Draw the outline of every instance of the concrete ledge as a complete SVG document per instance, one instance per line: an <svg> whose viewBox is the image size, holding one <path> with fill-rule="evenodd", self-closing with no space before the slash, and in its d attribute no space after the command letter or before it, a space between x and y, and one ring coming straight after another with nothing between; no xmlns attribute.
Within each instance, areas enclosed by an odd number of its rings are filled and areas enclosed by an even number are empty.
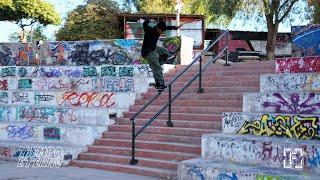
<svg viewBox="0 0 320 180"><path fill-rule="evenodd" d="M320 115L309 115L287 114L279 114L257 113L224 113L223 116L223 126L222 124L223 133L240 134L251 134L259 136L275 136L279 138L286 137L298 139L306 139L304 140L316 139L320 140L320 135L318 131L320 124Z"/></svg>
<svg viewBox="0 0 320 180"><path fill-rule="evenodd" d="M299 73L316 72L320 72L320 57L315 56L311 56L309 57L296 57L282 58L276 59L276 72L279 73Z"/></svg>
<svg viewBox="0 0 320 180"><path fill-rule="evenodd" d="M299 74L301 73L297 74L266 74L261 76L260 79L260 91L263 92L277 91L278 92L320 92L320 74L318 73L307 73Z"/></svg>
<svg viewBox="0 0 320 180"><path fill-rule="evenodd" d="M280 169L284 168L284 162L285 160L288 167L289 161L289 151L284 149L290 149L303 148L303 156L298 153L296 161L292 161L299 165L302 159L304 170L307 171L320 172L320 161L318 161L320 152L320 145L318 140L310 140L310 141L295 139L272 137L259 137L251 135L220 134L207 134L202 136L202 158L216 160L223 160L235 163L243 163L252 166L260 166L280 168ZM302 170L301 168L296 170Z"/></svg>
<svg viewBox="0 0 320 180"><path fill-rule="evenodd" d="M178 180L222 180L226 179L235 180L263 180L267 179L280 180L294 180L313 179L317 179L317 174L303 174L302 172L291 169L270 168L259 166L249 166L245 164L237 164L229 162L209 160L209 159L196 158L194 159L183 161L179 164L178 169Z"/></svg>
<svg viewBox="0 0 320 180"><path fill-rule="evenodd" d="M0 105L3 106L9 105L22 106L45 106L68 107L82 107L91 108L114 109L128 109L130 105L133 105L136 99L135 93L116 93L102 92L74 91L70 91L57 92L55 91L4 91L0 92Z"/></svg>
<svg viewBox="0 0 320 180"><path fill-rule="evenodd" d="M78 108L63 107L47 106L15 106L4 106L0 107L0 122L23 122L27 123L32 122L42 123L59 124L87 125L93 125L106 126L114 123L109 118L109 110L102 108L86 108L82 107Z"/></svg>
<svg viewBox="0 0 320 180"><path fill-rule="evenodd" d="M31 148L55 148L53 149L59 148L63 150L63 164L61 165L65 166L68 165L71 159L77 159L79 153L86 151L88 149L84 146L81 146L63 145L48 143L41 143L18 141L0 141L0 160L10 161L14 161L18 162L19 156L28 157L27 153L31 153L32 154L34 152L30 152Z"/></svg>
<svg viewBox="0 0 320 180"><path fill-rule="evenodd" d="M101 137L102 133L107 130L107 126L93 126L87 125L83 126L79 125L72 125L52 124L48 123L16 122L0 122L0 141L21 141L33 143L33 142L42 143L46 143L64 145L71 145L82 146L89 145L93 144L94 140Z"/></svg>
<svg viewBox="0 0 320 180"><path fill-rule="evenodd" d="M243 97L243 111L251 113L275 113L296 114L320 114L320 93L312 93L302 92L298 93L282 92L270 92L268 93L245 93Z"/></svg>

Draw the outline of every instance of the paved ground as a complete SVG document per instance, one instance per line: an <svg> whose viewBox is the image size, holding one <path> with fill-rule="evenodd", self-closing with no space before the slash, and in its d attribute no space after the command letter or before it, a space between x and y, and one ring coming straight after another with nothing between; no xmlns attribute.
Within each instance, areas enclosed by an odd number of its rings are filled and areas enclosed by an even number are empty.
<svg viewBox="0 0 320 180"><path fill-rule="evenodd" d="M153 178L143 176L140 176L129 174L112 172L100 170L85 168L70 167L50 168L17 168L17 162L8 162L0 161L0 180L157 180Z"/></svg>

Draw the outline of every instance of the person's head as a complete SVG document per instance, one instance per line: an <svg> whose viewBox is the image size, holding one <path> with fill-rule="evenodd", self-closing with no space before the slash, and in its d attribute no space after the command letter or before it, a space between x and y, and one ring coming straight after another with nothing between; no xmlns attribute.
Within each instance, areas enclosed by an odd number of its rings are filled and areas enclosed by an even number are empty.
<svg viewBox="0 0 320 180"><path fill-rule="evenodd" d="M160 21L157 25L156 29L157 33L161 34L162 32L166 30L166 23L162 21Z"/></svg>

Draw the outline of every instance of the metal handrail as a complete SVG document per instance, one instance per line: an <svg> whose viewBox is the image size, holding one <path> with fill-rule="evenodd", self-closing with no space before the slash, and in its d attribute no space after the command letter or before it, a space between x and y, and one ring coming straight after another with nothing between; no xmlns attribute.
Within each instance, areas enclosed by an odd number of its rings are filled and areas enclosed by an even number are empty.
<svg viewBox="0 0 320 180"><path fill-rule="evenodd" d="M181 93L187 88L199 77L199 86L198 93L203 93L204 91L201 85L202 81L202 74L209 66L211 64L221 56L223 52L225 52L226 58L226 65L230 65L228 63L228 47L229 31L227 30L223 33L203 51L183 70L174 77L167 86L169 87L169 101L150 119L143 127L139 129L137 133L135 131L135 118L141 113L153 102L162 94L160 92L156 95L145 104L138 112L133 115L130 119L132 123L132 158L129 164L134 165L138 163L138 161L135 157L135 138L154 121L165 109L169 107L167 126L172 127L173 127L173 123L171 121L171 103L178 98ZM172 84L188 70L195 62L199 61L199 72L172 98L171 93L172 95ZM202 68L202 56L218 42L222 39L226 34L227 36L227 41L226 47L211 60L206 64L204 68Z"/></svg>

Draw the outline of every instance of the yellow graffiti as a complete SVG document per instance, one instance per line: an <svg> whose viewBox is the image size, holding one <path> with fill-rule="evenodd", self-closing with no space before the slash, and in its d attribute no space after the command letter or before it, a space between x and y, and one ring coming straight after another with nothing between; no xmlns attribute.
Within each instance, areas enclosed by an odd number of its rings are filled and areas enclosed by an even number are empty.
<svg viewBox="0 0 320 180"><path fill-rule="evenodd" d="M312 139L319 139L320 137L318 133L318 117L309 117L291 116L287 116L279 115L273 118L267 114L263 114L261 118L262 119L249 122L247 120L236 134L249 134L251 133L255 135L261 136L265 135L270 136L285 136L290 138L305 139L305 140Z"/></svg>

